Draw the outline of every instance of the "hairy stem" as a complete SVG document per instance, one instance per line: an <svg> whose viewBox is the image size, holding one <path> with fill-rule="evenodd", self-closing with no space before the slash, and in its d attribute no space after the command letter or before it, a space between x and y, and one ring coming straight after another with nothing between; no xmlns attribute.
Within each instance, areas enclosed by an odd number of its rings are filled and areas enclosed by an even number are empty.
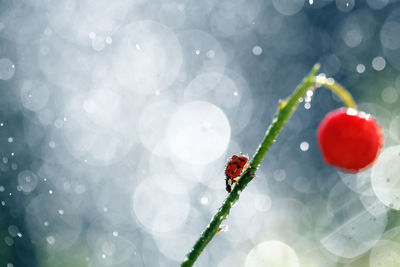
<svg viewBox="0 0 400 267"><path fill-rule="evenodd" d="M255 177L255 173L270 147L275 141L283 127L298 106L301 98L305 95L308 90L317 86L323 86L329 88L341 98L347 107L355 108L356 106L350 94L340 85L331 80L321 76L315 76L319 69L319 64L316 64L290 97L280 102L278 112L266 132L264 139L253 156L250 167L240 178L237 184L226 198L222 205L212 219L182 263L180 267L185 267L192 266L207 245L219 231L222 221L226 219L229 214L231 208L236 202L240 196L240 192L244 190L248 183Z"/></svg>

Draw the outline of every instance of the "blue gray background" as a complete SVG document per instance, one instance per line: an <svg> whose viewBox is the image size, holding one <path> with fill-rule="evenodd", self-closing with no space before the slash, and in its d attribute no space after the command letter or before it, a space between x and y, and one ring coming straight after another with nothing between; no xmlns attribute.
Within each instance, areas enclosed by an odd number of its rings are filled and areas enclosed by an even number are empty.
<svg viewBox="0 0 400 267"><path fill-rule="evenodd" d="M226 196L223 172L227 157L239 152L254 153L275 113L279 99L286 98L317 61L321 64L321 72L337 80L351 92L362 110L372 113L382 127L385 135L385 147L376 165L371 169L359 174L344 174L323 163L316 141L316 128L326 113L343 105L339 99L326 89L318 89L310 99L304 99L263 162L256 178L242 194L226 223L225 230L216 236L199 259L197 266L396 266L400 261L400 231L398 219L400 176L400 101L400 3L392 0L274 0L184 1L106 0L16 1L0 0L0 266L14 267L25 266L177 266Z"/></svg>

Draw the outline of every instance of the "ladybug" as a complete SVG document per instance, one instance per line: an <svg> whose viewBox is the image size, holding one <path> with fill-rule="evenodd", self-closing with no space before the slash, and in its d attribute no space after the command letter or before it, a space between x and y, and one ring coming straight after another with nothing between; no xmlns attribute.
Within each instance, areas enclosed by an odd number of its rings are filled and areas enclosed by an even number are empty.
<svg viewBox="0 0 400 267"><path fill-rule="evenodd" d="M249 168L248 163L248 159L250 158L246 155L243 155L240 153L236 155L234 155L228 159L227 164L225 168L226 182L226 188L227 192L231 193L232 185L237 182L237 177L240 177L244 169L245 169Z"/></svg>

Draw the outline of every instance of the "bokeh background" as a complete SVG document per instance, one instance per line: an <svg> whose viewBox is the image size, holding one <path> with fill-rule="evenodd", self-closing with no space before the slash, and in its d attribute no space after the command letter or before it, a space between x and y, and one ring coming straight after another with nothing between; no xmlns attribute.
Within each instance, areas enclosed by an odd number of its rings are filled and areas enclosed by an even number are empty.
<svg viewBox="0 0 400 267"><path fill-rule="evenodd" d="M326 89L316 90L311 103L304 101L286 126L266 157L255 179L244 192L225 223L224 231L217 235L199 259L196 266L290 266L400 266L400 166L400 2L391 0L251 0L166 1L162 0L62 0L58 1L26 0L14 1L0 0L0 267L115 266L177 266L209 221L226 196L223 172L227 157L239 152L254 154L276 110L278 100L288 96L316 62L321 62L321 71L334 78L351 91L362 110L372 113L383 127L386 145L375 167L359 174L344 174L323 163L316 141L316 127L326 113L343 104Z"/></svg>

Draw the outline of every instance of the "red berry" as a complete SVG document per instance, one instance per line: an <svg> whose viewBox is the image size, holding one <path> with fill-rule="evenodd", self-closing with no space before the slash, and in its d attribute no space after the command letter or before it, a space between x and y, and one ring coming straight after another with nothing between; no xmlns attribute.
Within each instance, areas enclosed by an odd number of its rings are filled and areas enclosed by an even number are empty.
<svg viewBox="0 0 400 267"><path fill-rule="evenodd" d="M376 159L383 144L382 130L373 117L369 114L351 109L341 108L331 112L323 119L318 128L317 134L319 146L321 150L324 160L329 164L348 172L357 172L370 166Z"/></svg>

